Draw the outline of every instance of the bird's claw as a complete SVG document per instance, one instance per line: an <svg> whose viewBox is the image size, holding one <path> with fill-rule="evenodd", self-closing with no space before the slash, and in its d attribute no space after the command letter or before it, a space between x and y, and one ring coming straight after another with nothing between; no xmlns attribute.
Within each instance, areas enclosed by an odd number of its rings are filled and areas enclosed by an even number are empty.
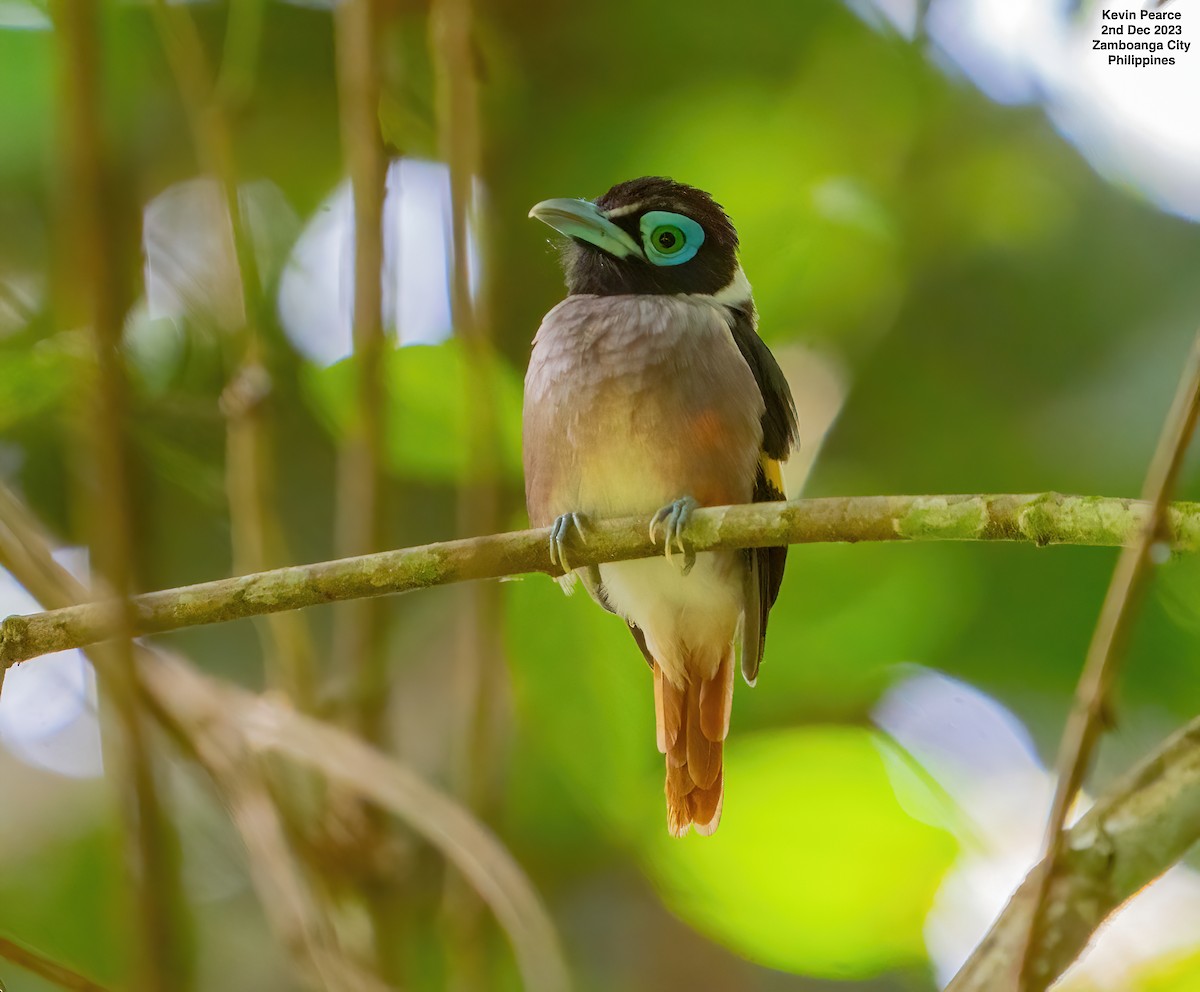
<svg viewBox="0 0 1200 992"><path fill-rule="evenodd" d="M557 517L551 527L549 542L549 551L551 563L561 568L564 574L573 571L567 560L567 546L570 540L570 532L574 529L583 545L588 543L585 517L579 513L567 513Z"/></svg>
<svg viewBox="0 0 1200 992"><path fill-rule="evenodd" d="M695 552L691 544L683 534L692 513L699 505L693 497L685 496L659 509L650 520L649 535L652 543L658 544L658 533L661 527L663 532L665 555L668 561L673 561L673 551L678 550L685 560L680 574L687 575L695 565Z"/></svg>

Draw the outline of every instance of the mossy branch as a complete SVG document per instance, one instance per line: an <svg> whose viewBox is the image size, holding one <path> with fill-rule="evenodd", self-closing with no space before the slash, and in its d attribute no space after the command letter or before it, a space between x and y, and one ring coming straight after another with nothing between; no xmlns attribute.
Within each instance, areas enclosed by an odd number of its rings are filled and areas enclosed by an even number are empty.
<svg viewBox="0 0 1200 992"><path fill-rule="evenodd" d="M1075 960L1104 921L1115 909L1177 862L1200 836L1200 718L1194 719L1115 783L1064 836L1062 852L1044 889L1044 919L1052 925L1041 927L1032 935L1027 948L1031 992L1045 990ZM1025 953L1030 912L1041 896L1044 861L1032 870L946 992L990 992L1009 987Z"/></svg>
<svg viewBox="0 0 1200 992"><path fill-rule="evenodd" d="M1143 485L1142 497L1148 508L1147 519L1134 540L1124 547L1118 559L1094 630L1076 690L1074 704L1063 733L1056 762L1056 788L1048 820L1045 853L1036 888L1025 951L1011 985L1015 992L1037 992L1050 981L1030 952L1058 924L1047 915L1049 889L1064 851L1065 829L1070 809L1082 785L1100 738L1111 722L1111 695L1139 606L1156 562L1155 548L1165 540L1167 510L1200 416L1200 332L1197 332Z"/></svg>
<svg viewBox="0 0 1200 992"><path fill-rule="evenodd" d="M1117 547L1134 539L1146 522L1149 505L1136 500L1046 493L1030 495L882 496L809 499L700 509L693 516L687 533L697 551L810 543L881 541L999 541ZM492 535L266 571L133 597L135 633L149 634L297 609L325 603L404 592L446 584L535 572L557 574L548 557L548 529ZM95 602L32 615L10 617L0 624L0 665L7 666L45 654L94 644L112 634L112 607ZM651 556L663 551L649 540L647 517L592 522L585 543L577 541L570 561L574 567ZM1200 551L1200 503L1175 503L1169 508L1167 533L1174 551Z"/></svg>

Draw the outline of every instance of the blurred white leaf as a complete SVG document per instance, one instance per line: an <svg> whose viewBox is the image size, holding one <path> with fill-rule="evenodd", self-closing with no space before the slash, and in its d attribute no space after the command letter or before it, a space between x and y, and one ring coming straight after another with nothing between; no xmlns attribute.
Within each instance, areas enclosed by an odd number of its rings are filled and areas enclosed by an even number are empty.
<svg viewBox="0 0 1200 992"><path fill-rule="evenodd" d="M384 211L384 254L382 278L384 327L404 344L436 344L451 335L450 286L452 265L451 204L448 169L443 163L401 158L389 166ZM280 282L278 308L283 329L300 352L318 364L331 365L351 353L354 265L354 232L351 190L348 181L341 183L309 219L294 248ZM478 250L473 241L468 248L472 292L477 288L479 268ZM477 201L481 191L477 185L473 194Z"/></svg>
<svg viewBox="0 0 1200 992"><path fill-rule="evenodd" d="M944 983L960 968L1039 856L1052 793L1053 777L1040 763L1028 731L1010 711L977 689L938 673L919 669L888 692L875 709L874 718L945 789L969 825L960 856L939 891L926 923L926 942L939 980ZM1178 864L1113 915L1056 988L1065 992L1129 992L1140 970L1169 954L1198 947L1196 920L1200 920L1200 874Z"/></svg>
<svg viewBox="0 0 1200 992"><path fill-rule="evenodd" d="M0 744L30 765L74 777L92 777L103 774L94 672L81 652L74 650L44 656L8 669L0 699ZM0 571L0 616L37 612L41 608L8 572ZM65 549L55 553L55 558L75 574L86 574L86 552L81 549Z"/></svg>
<svg viewBox="0 0 1200 992"><path fill-rule="evenodd" d="M229 213L217 181L203 176L175 184L156 196L145 208L143 222L145 262L146 313L150 320L187 317L210 321L225 332L241 327L245 319L242 288ZM253 246L260 284L265 288L272 283L299 231L299 221L280 189L271 182L262 180L244 184L239 191L240 206Z"/></svg>

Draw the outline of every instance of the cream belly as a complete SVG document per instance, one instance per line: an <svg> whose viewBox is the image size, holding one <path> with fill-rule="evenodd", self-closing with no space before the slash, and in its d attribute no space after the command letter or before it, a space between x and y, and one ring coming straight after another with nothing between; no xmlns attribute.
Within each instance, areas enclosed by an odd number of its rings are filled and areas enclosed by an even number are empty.
<svg viewBox="0 0 1200 992"><path fill-rule="evenodd" d="M727 645L734 639L743 607L742 583L737 551L698 554L694 568L686 577L680 573L678 558L673 564L662 557L601 565L600 574L608 602L617 612L643 630L650 653L659 661L668 679L679 687L697 676L708 680L714 677L722 655L712 650L712 645Z"/></svg>
<svg viewBox="0 0 1200 992"><path fill-rule="evenodd" d="M600 575L609 606L643 631L649 649L673 684L680 685L696 676L711 680L722 657L710 650L713 644L727 644L734 638L742 607L742 581L737 552L701 553L689 575L681 575L682 556L661 557L600 565ZM635 442L633 438L663 438L679 434L670 413L653 404L640 405L633 424L592 423L584 442L574 502L584 514L595 519L653 512L683 496L694 496L698 481L668 452Z"/></svg>

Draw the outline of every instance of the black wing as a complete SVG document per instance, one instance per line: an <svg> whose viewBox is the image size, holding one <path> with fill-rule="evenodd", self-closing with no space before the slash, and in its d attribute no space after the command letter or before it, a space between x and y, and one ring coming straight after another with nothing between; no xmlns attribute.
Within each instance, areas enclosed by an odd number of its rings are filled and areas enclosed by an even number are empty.
<svg viewBox="0 0 1200 992"><path fill-rule="evenodd" d="M762 418L763 442L753 494L754 502L782 500L786 498L783 488L781 466L798 442L798 433L796 409L787 381L773 355L756 333L754 311L733 310L732 334L743 357L753 373L765 405ZM763 656L769 611L779 595L788 549L784 547L747 550L746 617L743 636L742 673L747 682L753 685Z"/></svg>

